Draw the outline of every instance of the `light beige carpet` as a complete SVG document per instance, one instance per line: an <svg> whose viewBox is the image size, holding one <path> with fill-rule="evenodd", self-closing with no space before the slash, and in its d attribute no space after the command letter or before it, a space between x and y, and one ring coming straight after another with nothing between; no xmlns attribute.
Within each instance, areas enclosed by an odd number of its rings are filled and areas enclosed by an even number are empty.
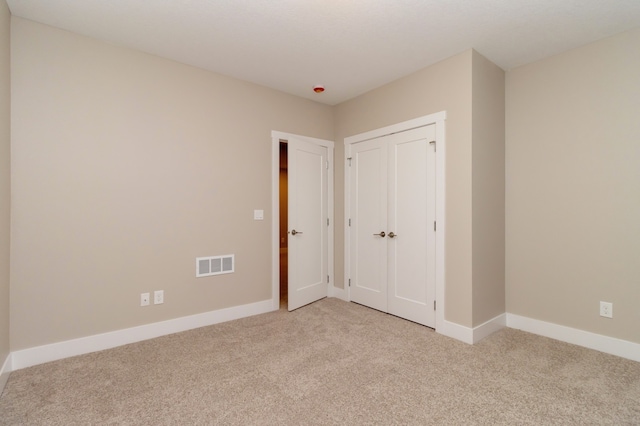
<svg viewBox="0 0 640 426"><path fill-rule="evenodd" d="M472 346L444 337L427 328L364 307L334 299L325 299L291 313L283 310L28 368L12 373L0 401L0 425L136 424L325 425L531 424L620 425L640 424L640 363L510 329L503 330Z"/></svg>

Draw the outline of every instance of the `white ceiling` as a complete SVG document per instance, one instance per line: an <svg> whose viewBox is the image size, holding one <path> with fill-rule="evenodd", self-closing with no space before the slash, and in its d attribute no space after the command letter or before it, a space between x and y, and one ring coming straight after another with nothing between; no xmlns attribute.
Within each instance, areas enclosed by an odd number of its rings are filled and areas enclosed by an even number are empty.
<svg viewBox="0 0 640 426"><path fill-rule="evenodd" d="M468 49L473 48L506 70L627 30L640 27L640 0L7 0L12 14L21 17L164 57L325 103L334 105ZM326 85L326 92L319 95L312 92L314 84Z"/></svg>

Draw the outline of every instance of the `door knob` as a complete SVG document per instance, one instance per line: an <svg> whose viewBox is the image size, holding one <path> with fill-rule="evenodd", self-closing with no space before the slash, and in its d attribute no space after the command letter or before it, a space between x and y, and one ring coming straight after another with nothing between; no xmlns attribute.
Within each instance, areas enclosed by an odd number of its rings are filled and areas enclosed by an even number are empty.
<svg viewBox="0 0 640 426"><path fill-rule="evenodd" d="M296 231L294 228L291 232L291 234L295 236L297 234L301 234L304 232Z"/></svg>
<svg viewBox="0 0 640 426"><path fill-rule="evenodd" d="M395 234L392 232L391 232L388 234L389 238L393 238L397 236L397 234Z"/></svg>
<svg viewBox="0 0 640 426"><path fill-rule="evenodd" d="M385 237L385 235L386 235L384 231L381 232L377 234L372 234L375 236Z"/></svg>

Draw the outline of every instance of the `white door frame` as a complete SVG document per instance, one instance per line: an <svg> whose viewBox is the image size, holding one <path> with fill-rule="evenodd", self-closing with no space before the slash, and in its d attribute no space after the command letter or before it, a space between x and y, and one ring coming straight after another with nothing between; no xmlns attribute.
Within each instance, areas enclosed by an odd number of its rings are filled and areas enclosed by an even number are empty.
<svg viewBox="0 0 640 426"><path fill-rule="evenodd" d="M272 143L272 262L272 310L278 310L280 305L279 290L280 245L279 226L280 211L279 202L280 193L279 178L280 141L287 141L292 138L301 140L318 145L323 146L327 148L327 156L329 164L328 171L328 216L329 220L328 233L328 272L329 276L328 293L331 297L334 280L334 185L334 141L320 139L277 131L271 131Z"/></svg>
<svg viewBox="0 0 640 426"><path fill-rule="evenodd" d="M419 127L435 124L436 128L436 210L435 214L437 226L436 239L436 253L435 266L436 270L435 285L435 296L436 304L435 327L437 331L444 329L445 305L445 232L446 228L445 219L445 154L446 150L445 137L445 130L446 110L436 113L355 135L344 139L345 149L345 202L345 228L344 233L345 243L345 274L344 281L347 292L347 300L351 301L350 289L348 286L350 274L350 262L349 255L350 251L349 230L348 220L350 216L349 205L350 174L348 172L350 152L352 144Z"/></svg>

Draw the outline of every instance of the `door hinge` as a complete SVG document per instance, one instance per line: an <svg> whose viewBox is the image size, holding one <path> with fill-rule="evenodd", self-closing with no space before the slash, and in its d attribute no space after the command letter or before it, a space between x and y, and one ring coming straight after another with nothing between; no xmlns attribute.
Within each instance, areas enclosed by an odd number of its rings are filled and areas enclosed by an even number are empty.
<svg viewBox="0 0 640 426"><path fill-rule="evenodd" d="M329 226L329 222L330 224L329 219L329 218L327 218L327 226Z"/></svg>
<svg viewBox="0 0 640 426"><path fill-rule="evenodd" d="M436 143L436 141L430 141L429 144L433 144L434 148L434 152L438 151L437 150Z"/></svg>
<svg viewBox="0 0 640 426"><path fill-rule="evenodd" d="M329 161L326 161L326 169L329 170Z"/></svg>
<svg viewBox="0 0 640 426"><path fill-rule="evenodd" d="M348 157L347 159L349 163L349 165L348 163L349 167L351 167L351 163L352 157Z"/></svg>
<svg viewBox="0 0 640 426"><path fill-rule="evenodd" d="M330 281L329 275L327 275L327 283L331 282Z"/></svg>
<svg viewBox="0 0 640 426"><path fill-rule="evenodd" d="M435 232L437 227L436 226L436 221L434 221L434 230Z"/></svg>
<svg viewBox="0 0 640 426"><path fill-rule="evenodd" d="M433 308L434 312L436 309L436 302L434 299Z"/></svg>
<svg viewBox="0 0 640 426"><path fill-rule="evenodd" d="M348 221L348 225L350 228L351 224L351 218L349 218Z"/></svg>
<svg viewBox="0 0 640 426"><path fill-rule="evenodd" d="M351 280L349 277L348 281L348 285L350 288L351 284Z"/></svg>

